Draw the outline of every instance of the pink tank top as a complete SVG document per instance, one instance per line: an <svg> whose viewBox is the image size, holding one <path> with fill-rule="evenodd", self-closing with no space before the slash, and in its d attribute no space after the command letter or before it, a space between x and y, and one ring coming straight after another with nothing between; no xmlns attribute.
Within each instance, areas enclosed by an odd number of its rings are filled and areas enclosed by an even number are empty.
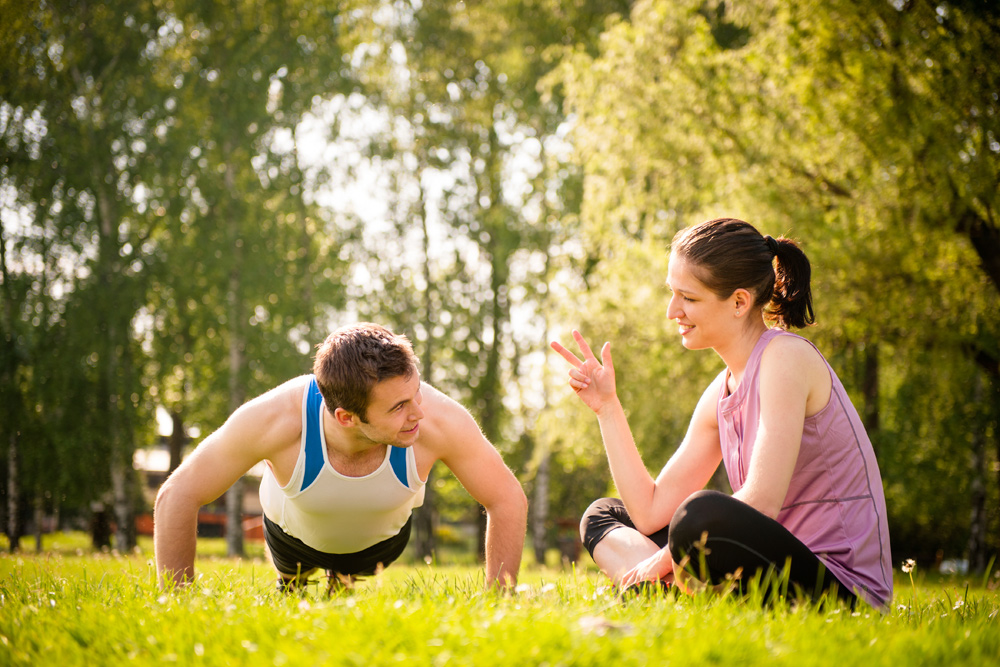
<svg viewBox="0 0 1000 667"><path fill-rule="evenodd" d="M805 420L800 450L784 503L777 520L816 554L837 579L876 607L886 607L892 595L892 571L885 499L879 470L871 443L858 414L837 376L824 358L831 375L832 389L829 403L816 414ZM725 381L717 405L723 460L732 489L737 492L744 484L753 450L760 416L759 373L761 357L768 343L779 335L795 335L779 329L771 329L763 334L753 349L743 378L735 393L728 395Z"/></svg>

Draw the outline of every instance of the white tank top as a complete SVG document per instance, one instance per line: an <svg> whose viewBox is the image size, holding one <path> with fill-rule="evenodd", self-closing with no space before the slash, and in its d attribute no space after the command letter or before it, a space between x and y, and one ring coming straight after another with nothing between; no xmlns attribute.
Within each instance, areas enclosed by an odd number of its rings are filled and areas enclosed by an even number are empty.
<svg viewBox="0 0 1000 667"><path fill-rule="evenodd" d="M386 447L386 456L377 470L362 477L348 477L337 472L329 462L322 424L322 398L314 376L304 392L302 412L302 434L300 450L291 478L286 486L280 487L268 465L260 485L260 498L264 514L284 531L312 548L328 553L344 554L358 552L398 534L409 518L413 509L423 503L425 482L418 477L413 448Z"/></svg>

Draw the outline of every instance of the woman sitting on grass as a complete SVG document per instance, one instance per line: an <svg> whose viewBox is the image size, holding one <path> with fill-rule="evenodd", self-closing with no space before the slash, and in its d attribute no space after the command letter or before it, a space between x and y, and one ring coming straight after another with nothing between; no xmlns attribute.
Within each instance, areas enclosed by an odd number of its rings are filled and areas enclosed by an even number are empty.
<svg viewBox="0 0 1000 667"><path fill-rule="evenodd" d="M647 581L677 583L689 589L696 579L712 587L734 580L736 589L745 593L751 576L787 575L789 593L818 598L828 592L853 605L859 596L875 607L885 607L892 596L892 577L885 500L879 471L868 435L838 378L820 352L805 339L786 331L813 323L809 260L793 240L763 236L740 219L715 219L681 231L671 245L667 282L672 293L666 315L677 322L683 345L689 349L713 349L727 365L700 398L684 440L655 480L647 473L617 396L610 344L605 342L599 362L580 332L572 332L584 360L554 341L551 346L572 365L569 384L598 417L613 479L623 499L601 499L592 504L581 521L582 540L597 564L616 584L626 587ZM733 496L703 489L721 462L726 468Z"/></svg>

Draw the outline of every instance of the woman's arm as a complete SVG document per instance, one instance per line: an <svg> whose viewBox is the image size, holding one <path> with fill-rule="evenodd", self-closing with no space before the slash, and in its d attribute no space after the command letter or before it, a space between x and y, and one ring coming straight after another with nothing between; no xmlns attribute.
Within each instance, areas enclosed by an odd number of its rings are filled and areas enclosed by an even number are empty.
<svg viewBox="0 0 1000 667"><path fill-rule="evenodd" d="M704 488L717 469L722 459L717 414L717 403L720 390L725 374L721 373L703 393L696 407L684 439L657 477L647 515L637 520L628 507L633 521L640 521L652 528L651 532L663 527L670 521L679 506L693 493Z"/></svg>
<svg viewBox="0 0 1000 667"><path fill-rule="evenodd" d="M551 346L573 366L570 371L570 384L581 398L597 415L613 479L631 518L640 532L649 534L664 527L670 520L674 511L687 496L703 487L721 461L714 400L719 387L715 383L706 391L699 403L686 436L680 447L655 482L648 472L638 451L623 408L617 396L610 344L606 343L602 349L602 362L599 362L580 333L574 330L573 335L583 354L583 361L557 342Z"/></svg>
<svg viewBox="0 0 1000 667"><path fill-rule="evenodd" d="M806 415L814 414L823 408L829 400L831 389L830 373L821 356L806 340L783 336L773 340L765 350L761 360L760 375L760 419L744 486L733 495L770 517L775 518L782 508L798 457Z"/></svg>

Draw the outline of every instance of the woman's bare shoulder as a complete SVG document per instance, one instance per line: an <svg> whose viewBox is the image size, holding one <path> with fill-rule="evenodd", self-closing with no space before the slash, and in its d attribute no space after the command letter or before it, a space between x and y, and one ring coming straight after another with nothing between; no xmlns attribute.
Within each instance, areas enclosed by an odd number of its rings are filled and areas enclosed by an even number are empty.
<svg viewBox="0 0 1000 667"><path fill-rule="evenodd" d="M762 357L762 362L766 363L771 362L786 366L794 366L805 364L811 367L825 367L825 362L824 358L817 348L808 340L798 335L780 335L775 337L767 344Z"/></svg>

